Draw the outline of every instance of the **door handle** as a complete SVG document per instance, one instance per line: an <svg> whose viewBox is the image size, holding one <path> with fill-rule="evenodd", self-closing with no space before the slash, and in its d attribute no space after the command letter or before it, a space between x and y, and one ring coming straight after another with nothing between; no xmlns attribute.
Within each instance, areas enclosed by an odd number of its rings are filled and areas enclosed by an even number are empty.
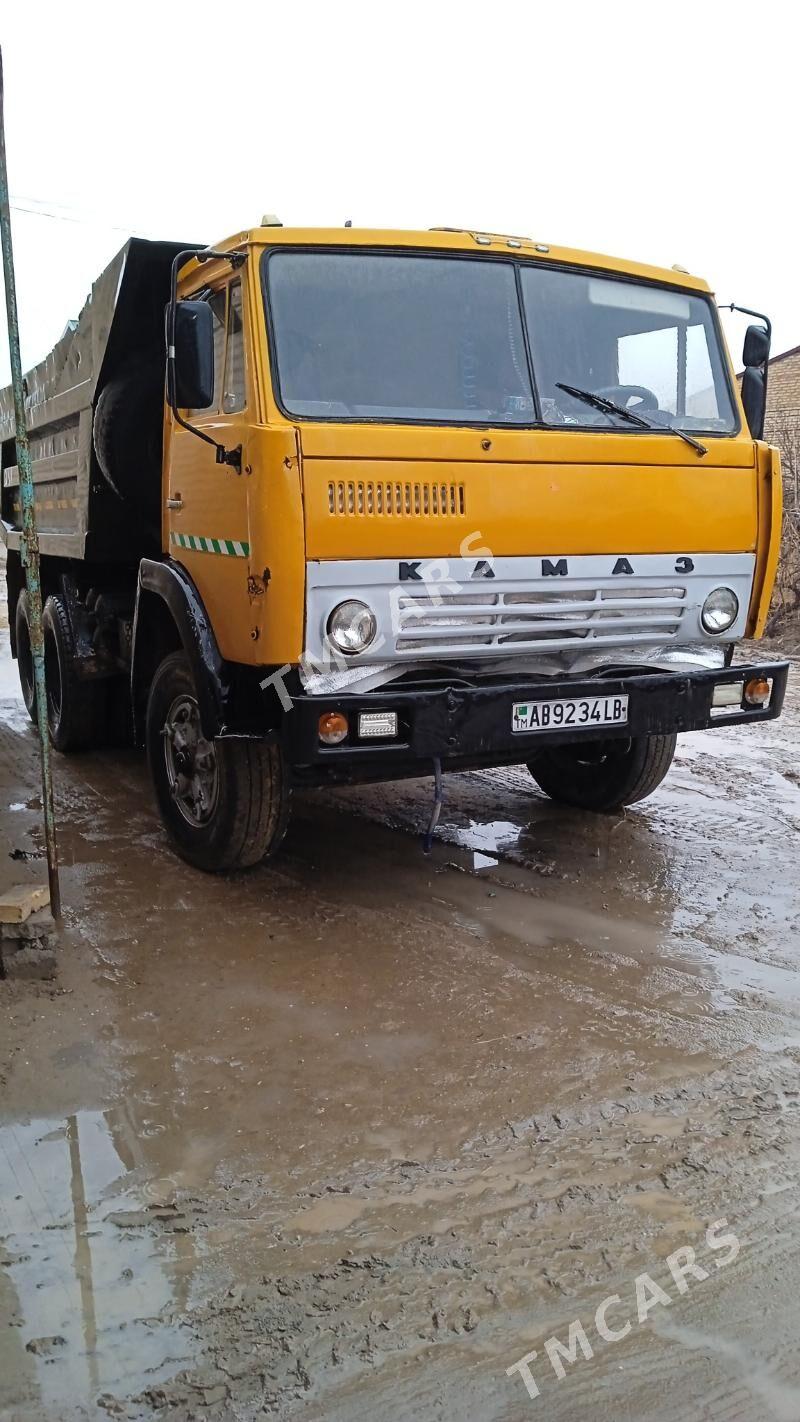
<svg viewBox="0 0 800 1422"><path fill-rule="evenodd" d="M168 497L166 500L166 508L169 510L179 510L183 508L183 500L179 493L174 496Z"/></svg>

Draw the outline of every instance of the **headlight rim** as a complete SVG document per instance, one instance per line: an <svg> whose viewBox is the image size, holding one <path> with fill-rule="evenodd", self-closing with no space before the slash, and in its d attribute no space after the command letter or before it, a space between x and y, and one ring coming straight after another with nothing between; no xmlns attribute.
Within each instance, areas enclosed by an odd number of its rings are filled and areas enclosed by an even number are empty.
<svg viewBox="0 0 800 1422"><path fill-rule="evenodd" d="M362 600L357 598L346 598L332 609L328 616L326 624L326 637L329 643L337 653L347 657L358 656L367 650L373 643L377 634L377 618L372 608ZM370 629L369 635L359 647L343 646L337 639L334 630L334 619L348 607L359 608L358 616L367 615Z"/></svg>
<svg viewBox="0 0 800 1422"><path fill-rule="evenodd" d="M738 596L734 590L726 585L721 585L709 591L700 609L700 624L705 634L712 637L719 637L730 631L740 614L740 605ZM717 626L709 625L707 619L709 603L715 598L727 594L732 601L732 611L729 620L723 625Z"/></svg>

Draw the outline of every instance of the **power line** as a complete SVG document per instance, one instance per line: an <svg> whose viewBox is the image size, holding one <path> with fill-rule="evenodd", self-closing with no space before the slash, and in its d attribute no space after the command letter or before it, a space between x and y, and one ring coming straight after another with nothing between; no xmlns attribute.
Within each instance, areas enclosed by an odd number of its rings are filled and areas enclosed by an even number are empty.
<svg viewBox="0 0 800 1422"><path fill-rule="evenodd" d="M69 210L55 211L42 205L37 205L37 199L17 199L12 201L10 205L13 211L68 223L85 226L95 226L127 235L141 235L134 228L106 222L100 217L88 217Z"/></svg>

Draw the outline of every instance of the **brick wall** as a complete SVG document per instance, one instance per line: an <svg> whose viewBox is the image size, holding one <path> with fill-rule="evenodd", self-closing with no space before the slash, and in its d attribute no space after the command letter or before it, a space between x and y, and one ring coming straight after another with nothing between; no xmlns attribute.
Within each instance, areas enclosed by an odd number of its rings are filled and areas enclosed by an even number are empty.
<svg viewBox="0 0 800 1422"><path fill-rule="evenodd" d="M800 608L800 346L774 357L769 363L765 438L780 449L783 470L784 512L782 547L772 611L768 630L779 632L789 625L795 626Z"/></svg>
<svg viewBox="0 0 800 1422"><path fill-rule="evenodd" d="M768 382L767 417L775 413L790 410L800 412L800 346L773 358L769 363ZM741 387L741 371L737 376L737 381Z"/></svg>
<svg viewBox="0 0 800 1422"><path fill-rule="evenodd" d="M776 414L792 411L800 414L800 347L770 361L768 376L767 407L767 419Z"/></svg>

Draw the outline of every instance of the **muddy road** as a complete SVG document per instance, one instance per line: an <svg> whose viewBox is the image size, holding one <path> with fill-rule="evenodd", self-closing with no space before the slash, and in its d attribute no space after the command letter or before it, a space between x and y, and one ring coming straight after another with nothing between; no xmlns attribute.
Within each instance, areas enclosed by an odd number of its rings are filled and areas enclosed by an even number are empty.
<svg viewBox="0 0 800 1422"><path fill-rule="evenodd" d="M800 1419L800 855L800 666L781 722L682 738L675 768L655 797L623 815L596 819L551 806L521 770L449 778L439 840L427 860L419 846L430 803L429 782L301 796L282 858L252 875L213 880L185 867L166 849L138 756L99 754L56 760L66 922L56 983L0 983L0 1411L2 1418L247 1419L268 1415L308 1422L522 1422L522 1418L752 1421ZM36 749L4 643L0 695L1 855L5 880L42 874ZM531 1397L515 1363L530 1352ZM557 1350L575 1322L572 1363Z"/></svg>

